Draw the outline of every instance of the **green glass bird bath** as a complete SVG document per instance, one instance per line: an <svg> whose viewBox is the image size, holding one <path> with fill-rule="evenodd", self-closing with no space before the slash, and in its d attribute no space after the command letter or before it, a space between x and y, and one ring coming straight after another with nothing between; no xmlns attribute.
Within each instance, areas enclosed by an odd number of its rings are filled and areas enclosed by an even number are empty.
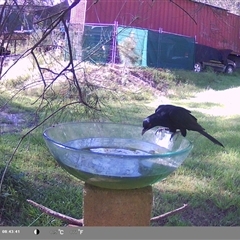
<svg viewBox="0 0 240 240"><path fill-rule="evenodd" d="M156 130L150 130L142 136L142 126L110 123L90 122L82 122L72 123L65 123L53 126L46 129L43 134L46 143L50 151L59 164L68 172L79 179L87 183L98 187L110 189L128 189L141 188L155 183L165 178L180 166L187 157L194 146L185 138L180 134L176 134L171 140L171 133L165 131L155 135Z"/></svg>

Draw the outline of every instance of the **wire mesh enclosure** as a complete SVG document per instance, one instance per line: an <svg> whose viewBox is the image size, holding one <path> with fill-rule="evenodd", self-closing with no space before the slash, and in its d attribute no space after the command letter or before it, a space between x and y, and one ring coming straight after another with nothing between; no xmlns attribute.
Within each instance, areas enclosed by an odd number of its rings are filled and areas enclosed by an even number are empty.
<svg viewBox="0 0 240 240"><path fill-rule="evenodd" d="M130 27L120 26L119 27L116 21L114 24L105 25L93 24L94 25L85 24L82 41L82 61L89 61L93 63L115 63L122 64L125 66L134 66L172 68L193 69L194 59L195 38L170 33L154 31L143 29Z"/></svg>

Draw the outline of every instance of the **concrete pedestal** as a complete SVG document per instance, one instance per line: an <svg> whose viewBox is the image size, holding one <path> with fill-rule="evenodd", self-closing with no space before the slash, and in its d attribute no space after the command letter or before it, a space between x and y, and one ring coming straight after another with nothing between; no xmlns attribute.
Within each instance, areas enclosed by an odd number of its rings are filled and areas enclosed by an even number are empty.
<svg viewBox="0 0 240 240"><path fill-rule="evenodd" d="M84 226L149 226L150 222L153 198L152 187L150 186L138 189L121 190L117 190L107 189L96 187L85 183L84 189L83 206Z"/></svg>

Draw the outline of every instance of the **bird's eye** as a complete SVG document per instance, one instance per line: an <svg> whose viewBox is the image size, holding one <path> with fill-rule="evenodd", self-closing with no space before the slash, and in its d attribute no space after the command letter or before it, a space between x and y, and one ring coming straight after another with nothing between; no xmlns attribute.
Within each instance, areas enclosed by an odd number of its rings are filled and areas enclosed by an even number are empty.
<svg viewBox="0 0 240 240"><path fill-rule="evenodd" d="M149 119L144 119L143 124L144 129L145 128L149 128L151 125L149 121Z"/></svg>

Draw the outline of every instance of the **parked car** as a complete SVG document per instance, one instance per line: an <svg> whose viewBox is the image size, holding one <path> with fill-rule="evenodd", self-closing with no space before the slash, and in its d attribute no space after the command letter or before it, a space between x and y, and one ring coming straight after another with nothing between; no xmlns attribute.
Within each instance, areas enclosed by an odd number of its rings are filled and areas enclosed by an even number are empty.
<svg viewBox="0 0 240 240"><path fill-rule="evenodd" d="M200 72L208 68L208 67L213 69L214 71L226 73L231 74L233 73L236 67L236 63L233 61L229 59L228 58L225 64L220 61L214 60L210 60L206 62L196 62L194 65L194 71L196 72Z"/></svg>
<svg viewBox="0 0 240 240"><path fill-rule="evenodd" d="M195 44L195 58L194 71L196 72L200 72L207 68L211 68L215 71L227 73L232 74L236 67L236 63L232 60L228 59L232 51L231 49L218 49L203 45L199 44Z"/></svg>

